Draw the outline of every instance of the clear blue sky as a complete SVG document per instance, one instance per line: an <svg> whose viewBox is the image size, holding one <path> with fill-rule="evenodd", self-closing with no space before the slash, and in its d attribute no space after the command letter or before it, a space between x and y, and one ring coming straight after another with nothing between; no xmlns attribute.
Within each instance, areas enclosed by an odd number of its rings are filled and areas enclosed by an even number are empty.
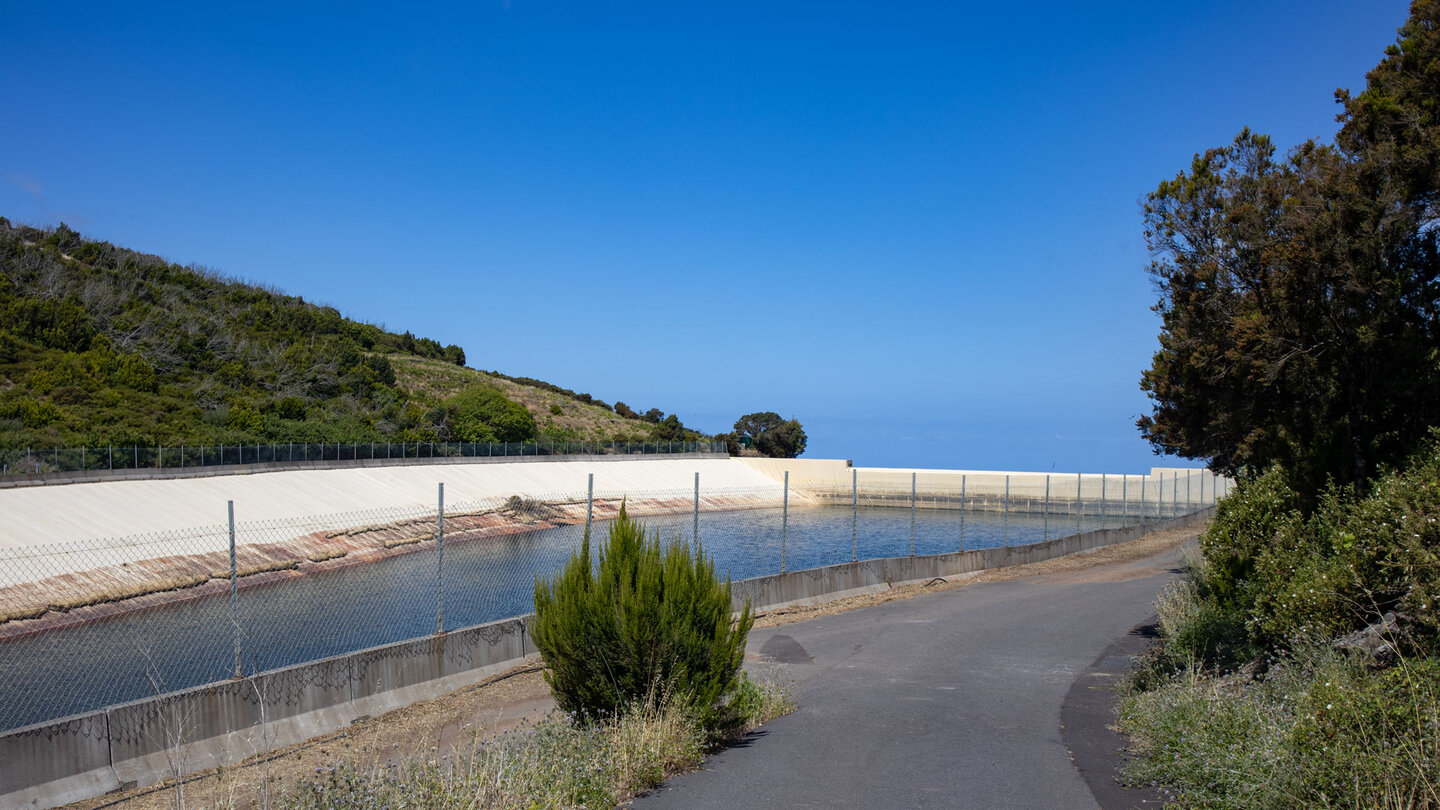
<svg viewBox="0 0 1440 810"><path fill-rule="evenodd" d="M1406 15L1403 1L968 4L471 2L428 13L404 5L9 3L0 9L0 75L7 90L7 121L0 129L0 217L41 226L64 221L84 234L278 287L360 319L462 345L472 366L540 378L643 410L656 406L707 432L727 430L739 414L768 409L803 421L814 457L848 457L863 465L1139 472L1158 462L1132 425L1150 407L1137 385L1158 333L1138 210L1142 195L1245 126L1272 134L1281 147L1334 134L1335 88L1359 88Z"/></svg>

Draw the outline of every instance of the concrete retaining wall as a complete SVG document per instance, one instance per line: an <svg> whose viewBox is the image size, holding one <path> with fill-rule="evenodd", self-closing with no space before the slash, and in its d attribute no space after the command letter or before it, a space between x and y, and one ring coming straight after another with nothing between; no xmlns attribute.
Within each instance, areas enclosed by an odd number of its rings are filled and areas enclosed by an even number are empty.
<svg viewBox="0 0 1440 810"><path fill-rule="evenodd" d="M735 609L739 609L748 597L755 609L766 610L831 600L851 595L882 590L906 584L925 582L938 577L955 577L991 569L1040 562L1136 539L1145 534L1162 529L1195 525L1207 519L1214 512L1212 507L1189 515L1160 522L1115 529L1104 529L1059 538L1043 543L965 551L939 555L874 559L753 578L734 583Z"/></svg>
<svg viewBox="0 0 1440 810"><path fill-rule="evenodd" d="M424 638L400 642L238 679L205 685L0 734L0 807L50 808L134 784L143 785L231 763L344 727L360 719L453 691L535 658L528 637L529 615ZM878 559L748 579L733 584L737 608L748 598L756 609L773 609L1018 564L1037 562L1131 540L1156 529L1196 524L1210 517L1211 508L1181 518L1142 526L1094 531L1037 544L926 556Z"/></svg>
<svg viewBox="0 0 1440 810"><path fill-rule="evenodd" d="M144 785L230 763L339 729L358 720L460 689L524 662L534 651L528 641L528 615L435 636L406 641L114 706L99 711L23 728L0 735L0 807L48 808L96 796L128 785Z"/></svg>

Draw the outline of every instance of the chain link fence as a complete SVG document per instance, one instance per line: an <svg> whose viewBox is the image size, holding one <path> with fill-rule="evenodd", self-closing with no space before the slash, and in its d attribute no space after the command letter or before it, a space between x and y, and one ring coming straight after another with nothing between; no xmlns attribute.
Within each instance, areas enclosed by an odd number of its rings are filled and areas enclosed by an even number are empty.
<svg viewBox="0 0 1440 810"><path fill-rule="evenodd" d="M720 441L583 442L540 440L525 442L406 442L241 444L237 445L107 446L39 449L0 449L0 475L39 475L62 472L170 469L193 469L254 464L279 465L322 461L341 462L346 461L455 459L472 458L584 455L667 455L691 453L725 453L727 444Z"/></svg>
<svg viewBox="0 0 1440 810"><path fill-rule="evenodd" d="M1187 501L1181 481L1132 476L1121 483L1029 476L921 487L914 475L908 492L889 478L868 483L856 474L850 488L791 489L786 480L766 488L703 489L698 475L692 489L631 493L593 490L579 492L445 504L443 484L433 506L362 511L273 521L244 521L245 504L216 503L217 523L209 526L98 541L0 549L0 671L7 687L0 694L0 731L204 684L527 613L532 609L535 577L552 577L578 548L588 526L601 546L606 525L623 503L663 539L700 540L720 571L738 579L858 560L1033 543L1073 533L1186 514L1214 501L1216 488Z"/></svg>

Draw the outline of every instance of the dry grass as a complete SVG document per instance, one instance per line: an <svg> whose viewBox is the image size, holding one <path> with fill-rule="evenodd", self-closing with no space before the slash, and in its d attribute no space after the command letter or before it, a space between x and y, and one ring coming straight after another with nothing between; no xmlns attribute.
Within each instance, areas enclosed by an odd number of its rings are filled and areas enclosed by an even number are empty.
<svg viewBox="0 0 1440 810"><path fill-rule="evenodd" d="M205 574L177 574L171 576L139 582L114 584L99 590L72 595L58 595L48 604L47 609L52 611L65 612L83 607L114 602L145 595L193 587L208 581L213 577Z"/></svg>
<svg viewBox="0 0 1440 810"><path fill-rule="evenodd" d="M413 756L452 754L466 747L475 732L491 736L535 724L554 706L538 665L526 665L501 674L473 686L357 723L349 728L291 746L257 754L238 764L193 775L185 781L186 805L193 810L220 808L247 810L260 806L255 799L259 787L267 777L274 791L283 790L343 762L364 770L394 766ZM71 810L93 810L114 807L130 810L174 810L174 783L168 783L111 794L70 805Z"/></svg>
<svg viewBox="0 0 1440 810"><path fill-rule="evenodd" d="M433 533L384 540L384 548L389 549L415 544L433 539L437 536Z"/></svg>
<svg viewBox="0 0 1440 810"><path fill-rule="evenodd" d="M15 606L6 606L0 607L0 624L15 620L25 620L39 618L50 610L49 605L40 605L32 603Z"/></svg>
<svg viewBox="0 0 1440 810"><path fill-rule="evenodd" d="M436 403L454 396L466 388L478 384L496 388L508 398L525 405L535 419L538 428L565 431L579 441L605 441L648 440L650 432L647 424L625 419L608 409L580 402L562 394L509 381L477 370L455 366L442 361L415 357L389 356L398 384L423 401ZM562 412L557 416L551 412L551 406L558 406Z"/></svg>
<svg viewBox="0 0 1440 810"><path fill-rule="evenodd" d="M307 555L307 559L313 563L319 563L345 556L349 553L348 549L337 547L313 552Z"/></svg>
<svg viewBox="0 0 1440 810"><path fill-rule="evenodd" d="M369 806L538 808L543 807L613 807L672 774L695 766L706 749L706 741L684 712L673 706L639 710L593 727L579 727L557 713L538 666L524 666L437 699L405 707L338 732L266 754L262 752L242 763L191 776L184 783L186 806L194 810L252 810L263 806L260 787L268 781L271 806L294 808ZM71 810L166 810L175 806L175 784L167 783L70 804ZM794 701L784 688L758 687L751 691L750 727L793 710Z"/></svg>
<svg viewBox="0 0 1440 810"><path fill-rule="evenodd" d="M150 578L140 581L115 583L74 593L54 593L47 597L44 604L36 602L0 607L0 624L14 620L36 619L49 612L69 612L77 609L194 587L216 579L222 580L229 579L230 572L227 568L206 574L180 573ZM236 575L241 578L258 574L297 568L300 561L293 559L265 560L237 567ZM343 549L322 558L329 559L347 553Z"/></svg>
<svg viewBox="0 0 1440 810"><path fill-rule="evenodd" d="M237 579L257 574L283 570L290 570L298 568L299 560L288 559L284 560L267 560L241 565L237 564L236 571ZM216 571L211 574L211 579L230 579L230 572L228 568Z"/></svg>

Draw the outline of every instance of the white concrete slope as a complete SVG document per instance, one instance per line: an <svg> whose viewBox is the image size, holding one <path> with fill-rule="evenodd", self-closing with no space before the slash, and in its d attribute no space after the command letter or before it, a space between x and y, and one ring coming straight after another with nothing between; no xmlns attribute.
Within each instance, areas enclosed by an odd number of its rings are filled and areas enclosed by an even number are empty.
<svg viewBox="0 0 1440 810"><path fill-rule="evenodd" d="M781 485L773 478L736 460L691 458L394 466L352 469L288 471L200 478L99 482L0 490L0 550L41 544L68 543L225 524L227 501L234 500L237 521L245 522L319 516L398 507L435 508L438 483L444 482L447 504L514 495L538 498L585 494L588 474L593 474L596 493L648 495L692 492L697 471L704 495L738 492L772 492L778 500Z"/></svg>

